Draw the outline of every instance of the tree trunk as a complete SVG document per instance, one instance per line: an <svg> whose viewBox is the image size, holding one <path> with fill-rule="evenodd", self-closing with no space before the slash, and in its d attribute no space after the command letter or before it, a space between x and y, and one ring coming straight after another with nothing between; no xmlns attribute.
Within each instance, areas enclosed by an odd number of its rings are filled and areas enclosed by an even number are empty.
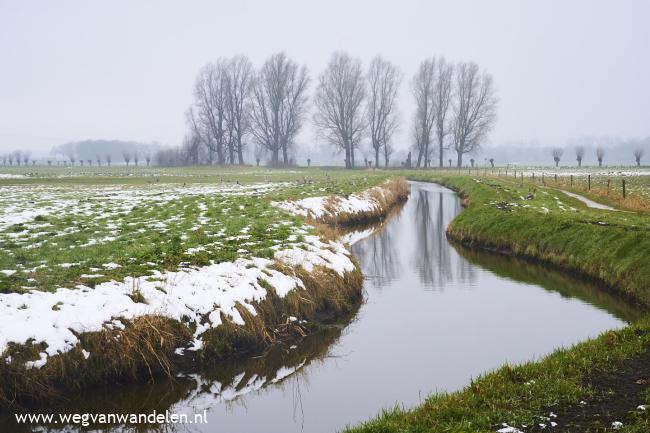
<svg viewBox="0 0 650 433"><path fill-rule="evenodd" d="M425 142L424 155L424 168L426 168L428 167L429 147L429 141Z"/></svg>
<svg viewBox="0 0 650 433"><path fill-rule="evenodd" d="M420 168L421 164L423 150L424 149L420 148L418 150L418 156L416 166L416 168Z"/></svg>
<svg viewBox="0 0 650 433"><path fill-rule="evenodd" d="M242 141L241 137L238 137L237 142L237 149L238 161L239 165L243 165L244 164L243 155Z"/></svg>
<svg viewBox="0 0 650 433"><path fill-rule="evenodd" d="M284 166L288 166L289 162L288 157L287 147L288 147L286 143L284 143L282 144L283 162Z"/></svg>
<svg viewBox="0 0 650 433"><path fill-rule="evenodd" d="M375 167L378 168L379 166L379 146L375 147Z"/></svg>
<svg viewBox="0 0 650 433"><path fill-rule="evenodd" d="M462 167L462 157L463 153L461 151L457 151L457 166L458 168Z"/></svg>
<svg viewBox="0 0 650 433"><path fill-rule="evenodd" d="M350 149L348 145L346 143L345 148L345 167L347 168L351 168L350 157Z"/></svg>
<svg viewBox="0 0 650 433"><path fill-rule="evenodd" d="M225 161L224 160L223 145L221 142L217 147L217 157L219 165L223 165Z"/></svg>

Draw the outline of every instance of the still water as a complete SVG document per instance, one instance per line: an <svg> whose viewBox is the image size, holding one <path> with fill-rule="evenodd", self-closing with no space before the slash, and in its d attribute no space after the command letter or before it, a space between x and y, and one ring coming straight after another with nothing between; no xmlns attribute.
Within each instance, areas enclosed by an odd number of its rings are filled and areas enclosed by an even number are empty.
<svg viewBox="0 0 650 433"><path fill-rule="evenodd" d="M334 327L307 338L295 346L277 347L260 357L173 380L162 380L154 384L121 387L72 399L60 407L49 407L54 412L162 412L187 413L193 418L195 413L207 413L207 424L126 427L121 425L95 427L96 431L173 431L245 433L331 433L374 416L382 409L400 405L411 407L433 392L458 390L482 373L502 365L536 359L559 347L579 342L606 330L620 327L637 316L637 312L599 289L568 276L514 259L456 248L447 241L444 229L461 210L460 200L452 191L434 184L412 183L410 200L370 236L352 247L365 275L366 300L351 323L343 328ZM56 426L48 426L47 431L64 431ZM0 428L10 425L6 419Z"/></svg>

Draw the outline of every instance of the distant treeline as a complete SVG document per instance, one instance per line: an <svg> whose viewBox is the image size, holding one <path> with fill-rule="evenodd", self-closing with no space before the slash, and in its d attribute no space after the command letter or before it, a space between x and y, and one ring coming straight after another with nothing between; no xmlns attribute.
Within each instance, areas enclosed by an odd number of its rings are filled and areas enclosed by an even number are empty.
<svg viewBox="0 0 650 433"><path fill-rule="evenodd" d="M483 147L477 160L482 164L490 158L495 159L499 165L512 164L533 164L567 166L578 166L587 165L591 166L618 165L639 165L643 163L646 152L650 150L650 136L643 139L636 138L628 139L606 136L586 136L569 140L566 145L556 146L545 146L533 141L525 142L511 142Z"/></svg>
<svg viewBox="0 0 650 433"><path fill-rule="evenodd" d="M53 147L49 156L37 158L32 156L30 151L24 150L17 150L0 155L3 166L12 166L44 164L51 165L87 165L110 166L114 164L138 165L142 163L149 165L153 162L154 155L158 154L163 147L156 143L149 144L130 141L110 140L86 140L84 141L67 143Z"/></svg>

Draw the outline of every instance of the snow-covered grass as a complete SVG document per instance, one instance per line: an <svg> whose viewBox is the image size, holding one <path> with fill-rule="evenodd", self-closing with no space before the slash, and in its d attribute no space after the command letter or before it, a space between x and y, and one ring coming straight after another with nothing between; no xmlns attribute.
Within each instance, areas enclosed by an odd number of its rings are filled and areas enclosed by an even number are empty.
<svg viewBox="0 0 650 433"><path fill-rule="evenodd" d="M309 177L285 174L273 174L278 181L246 183L243 179L263 180L265 171L260 170L253 178L242 169L225 182L218 182L226 175L211 174L216 183L205 183L202 178L188 177L181 183L115 180L98 183L95 178L80 184L59 180L38 180L25 184L0 184L0 269L15 271L12 275L0 274L0 292L21 292L33 289L48 290L80 284L93 284L147 274L153 271L177 270L181 263L200 266L241 257L272 257L272 248L283 244L304 222L270 205L273 200L350 192L371 187L383 181L387 175L362 172L345 175L317 170ZM81 275L97 275L91 281ZM108 263L116 265L106 269Z"/></svg>
<svg viewBox="0 0 650 433"><path fill-rule="evenodd" d="M101 283L92 288L80 285L72 289L60 288L53 292L33 291L21 294L13 293L0 296L0 353L4 352L10 344L45 343L46 347L34 367L42 367L50 356L67 352L79 344L78 334L101 331L105 327L123 326L122 321L146 315L157 315L191 324L195 330L191 350L201 349L203 342L201 337L205 330L219 326L223 315L239 326L245 324L236 305L244 306L253 316L258 315L254 305L265 299L270 286L278 297L283 298L292 290L304 288L303 282L296 275L288 275L273 269L274 262L268 259L258 258L245 259L240 258L232 262L224 262L178 271L154 272L149 276ZM333 242L323 243L315 236L304 236L303 240L290 243L291 247L279 247L274 255L279 262L291 267L300 266L309 272L316 266L331 269L342 277L348 272L354 271L355 267L342 245Z"/></svg>
<svg viewBox="0 0 650 433"><path fill-rule="evenodd" d="M371 188L385 181L387 174L358 172L344 176L319 173L316 178L284 179L274 182L234 182L211 184L200 182L136 184L120 182L72 184L63 181L0 185L0 270L0 368L7 366L3 384L13 383L16 392L40 393L33 385L49 390L53 380L59 387L65 379L57 376L62 360L50 367L51 358L101 364L108 354L95 343L110 333L131 332L130 344L146 344L149 358L130 360L129 374L136 374L139 364L150 365L151 358L166 372L174 356L200 352L203 360L248 350L247 346L264 345L292 332L279 330L277 323L291 316L290 324L336 316L347 311L360 298L361 278L358 268L341 241L320 239L316 228L270 203L339 192L348 194L356 189ZM149 326L171 329L159 345L134 342L151 338ZM174 347L169 347L174 326L183 327ZM149 317L173 321L174 325L150 325ZM114 367L88 379L89 383L124 367ZM21 380L36 371L29 385Z"/></svg>
<svg viewBox="0 0 650 433"><path fill-rule="evenodd" d="M409 191L408 185L404 178L393 177L380 185L355 193L345 196L337 195L317 197L311 197L298 200L274 203L274 205L293 214L302 216L312 220L322 221L335 225L354 224L379 218L387 213L388 209L395 204L404 201L408 197Z"/></svg>

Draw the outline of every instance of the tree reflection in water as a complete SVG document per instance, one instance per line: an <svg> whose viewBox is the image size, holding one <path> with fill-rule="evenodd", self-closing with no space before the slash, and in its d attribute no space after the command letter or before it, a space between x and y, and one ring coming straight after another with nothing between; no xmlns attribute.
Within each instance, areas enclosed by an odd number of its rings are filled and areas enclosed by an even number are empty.
<svg viewBox="0 0 650 433"><path fill-rule="evenodd" d="M371 237L353 246L353 251L362 263L364 274L376 287L385 287L399 277L400 273L406 271L416 273L425 289L441 290L450 283L464 283L471 286L476 280L475 267L458 255L456 251L449 247L446 235L446 227L460 210L460 201L455 194L436 185L419 185L414 191L405 206L391 219L391 223L385 226ZM402 243L401 248L396 247L396 243ZM404 257L404 250L411 253Z"/></svg>

